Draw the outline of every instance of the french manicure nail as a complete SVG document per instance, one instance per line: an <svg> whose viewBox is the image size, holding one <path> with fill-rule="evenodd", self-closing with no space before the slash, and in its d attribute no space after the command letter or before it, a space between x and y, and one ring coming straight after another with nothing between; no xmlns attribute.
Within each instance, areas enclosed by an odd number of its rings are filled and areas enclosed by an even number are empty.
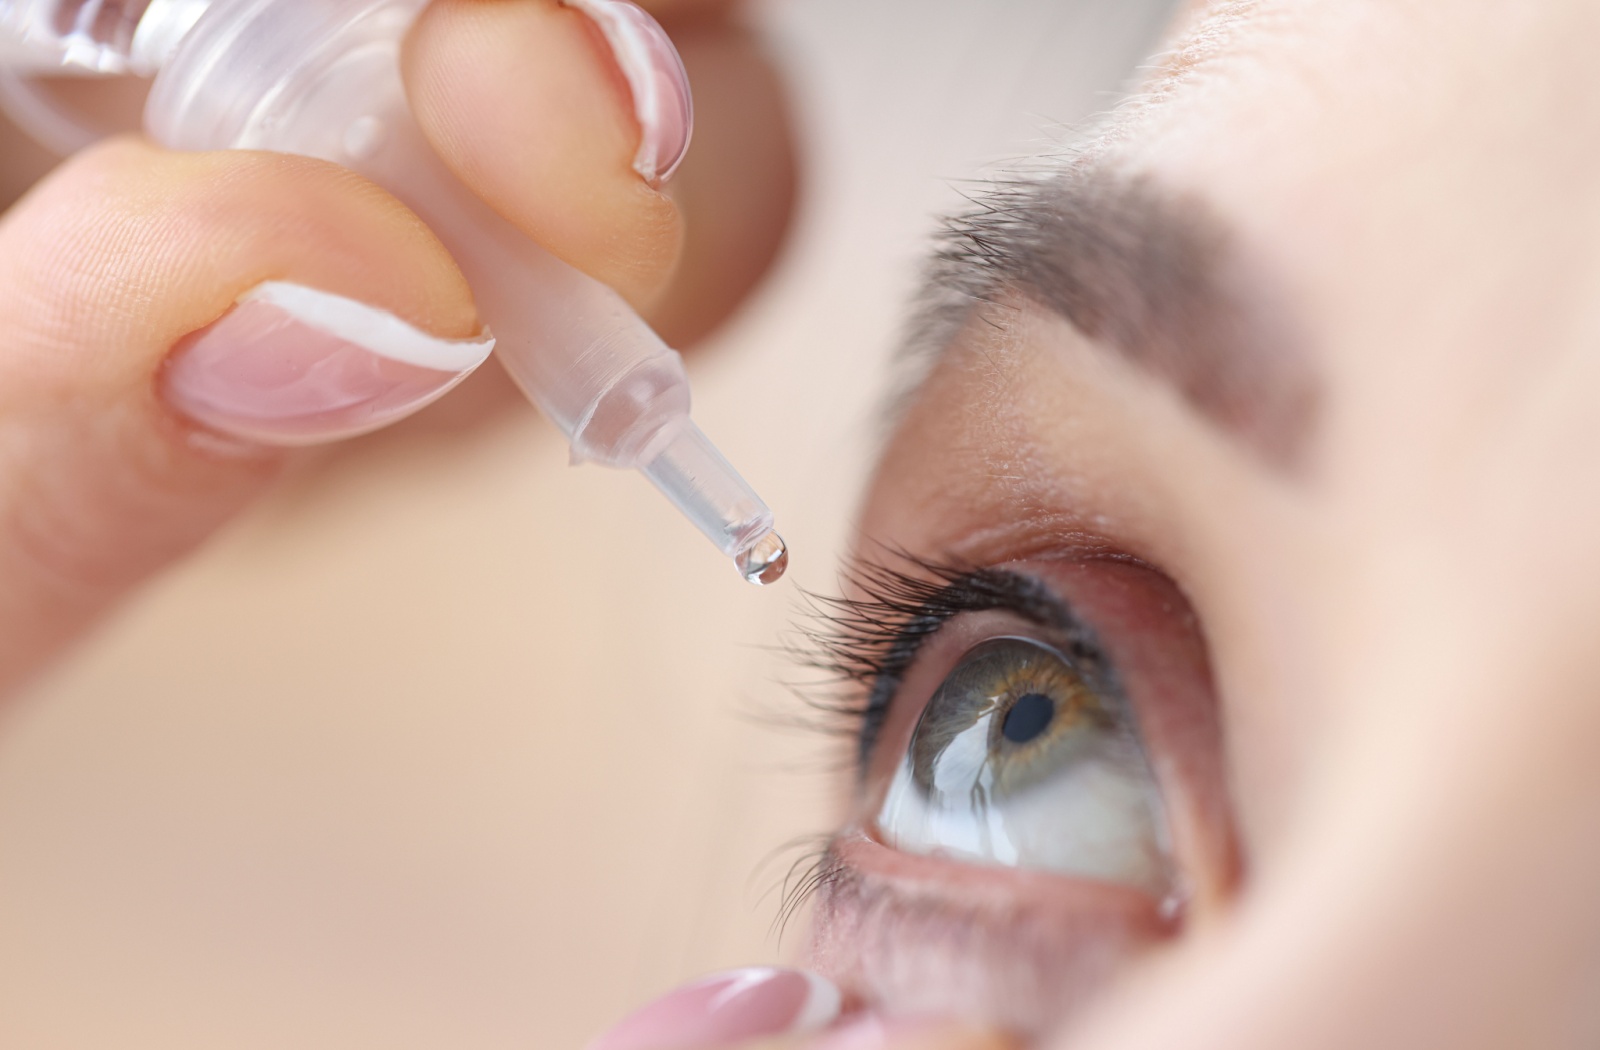
<svg viewBox="0 0 1600 1050"><path fill-rule="evenodd" d="M688 77L681 59L669 36L647 12L628 0L560 0L589 17L600 28L630 88L636 118L641 130L641 140L632 166L650 184L658 186L666 182L677 169L687 151L693 130L693 103Z"/></svg>
<svg viewBox="0 0 1600 1050"><path fill-rule="evenodd" d="M1015 1044L1001 1033L974 1029L966 1025L924 1017L884 1017L866 1014L827 1033L811 1046L812 1050L940 1050L1014 1050Z"/></svg>
<svg viewBox="0 0 1600 1050"><path fill-rule="evenodd" d="M887 1019L869 1014L842 1025L818 1040L812 1050L886 1050L897 1042L911 1038L918 1034L933 1030L931 1022L919 1020Z"/></svg>
<svg viewBox="0 0 1600 1050"><path fill-rule="evenodd" d="M832 1023L840 1013L841 997L837 987L820 976L803 971L774 968L747 968L713 975L674 991L644 1007L592 1042L587 1050L710 1050L756 1039L815 1031Z"/></svg>
<svg viewBox="0 0 1600 1050"><path fill-rule="evenodd" d="M818 1041L813 1050L883 1050L889 1046L896 1033L891 1023L874 1015L857 1019L830 1032Z"/></svg>
<svg viewBox="0 0 1600 1050"><path fill-rule="evenodd" d="M161 394L175 410L213 429L248 440L277 445L304 445L339 439L376 429L418 410L460 382L487 358L495 343L491 336L453 342L429 335L386 311L320 290L285 282L267 282L242 295L224 317L179 342L160 377Z"/></svg>

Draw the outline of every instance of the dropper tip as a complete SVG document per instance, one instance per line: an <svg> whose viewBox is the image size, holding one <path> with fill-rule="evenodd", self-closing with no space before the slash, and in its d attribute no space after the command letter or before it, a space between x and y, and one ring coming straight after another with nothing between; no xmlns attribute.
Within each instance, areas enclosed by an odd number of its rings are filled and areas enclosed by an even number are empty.
<svg viewBox="0 0 1600 1050"><path fill-rule="evenodd" d="M754 544L736 556L736 565L741 575L749 582L759 587L775 583L783 576L788 564L788 552L782 537L774 531L768 531Z"/></svg>

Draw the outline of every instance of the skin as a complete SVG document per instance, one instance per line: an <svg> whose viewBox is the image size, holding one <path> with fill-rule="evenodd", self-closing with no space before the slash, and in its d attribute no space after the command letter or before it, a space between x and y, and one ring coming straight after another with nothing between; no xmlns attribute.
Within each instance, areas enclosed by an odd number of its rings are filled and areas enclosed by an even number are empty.
<svg viewBox="0 0 1600 1050"><path fill-rule="evenodd" d="M1315 376L1317 407L1299 454L1273 459L1174 392L1171 382L1020 293L960 330L904 412L865 501L861 558L892 550L1032 567L1070 589L1090 550L1124 553L1180 599L1147 610L1191 611L1207 660L1171 693L1212 712L1221 742L1193 733L1186 756L1147 733L1153 759L1202 772L1160 781L1181 824L1176 855L1198 887L1175 931L1139 938L1087 995L1063 983L1019 1005L942 958L911 987L888 980L885 959L827 954L847 902L823 898L817 963L883 1012L914 1009L913 992L1058 1048L1582 1048L1600 1042L1600 847L1596 622L1600 620L1600 413L1600 228L1600 91L1583 75L1600 12L1578 0L1488 0L1469 9L1432 0L1245 0L1192 6L1142 102L1123 110L1091 149L1201 208L1225 231L1247 301L1283 320L1281 345ZM237 292L192 276L176 254L157 313L123 318L116 352L60 305L93 300L98 274L51 260L48 325L30 315L15 264L0 277L0 317L39 335L0 360L8 430L0 482L0 558L42 560L46 579L5 599L0 627L42 620L56 645L265 485L274 457L202 444L138 396L172 338ZM303 180L295 221L344 231L352 258L329 282L378 274L375 300L446 335L474 319L449 259L385 200L325 169L252 157L173 161L126 142L81 157L0 224L0 267L20 251L71 252L33 234L29 214L58 200L91 201L107 170L165 171L187 194L221 193L202 165L227 164L236 179ZM961 917L969 934L1005 910L1064 915L1088 899L1070 880L921 858L914 878L944 898L1000 902ZM668 286L674 222L633 187L597 206L633 236L659 237L647 271L609 270L643 302ZM211 230L162 195L141 194L115 212L212 244ZM1093 944L1046 923L1034 975L1079 974L1072 961ZM900 1050L981 1050L1002 1039L963 1028L906 1033ZM21 527L45 477L62 516L88 522L83 537ZM501 16L498 7L441 7L440 56L458 41L448 20ZM232 229L222 273L249 276L254 242ZM1006 964L1005 941L967 936L981 971ZM911 676L890 722L904 731L927 692ZM896 894L908 886L904 858L871 869ZM289 246L274 264L306 279L316 261ZM108 434L84 426L85 403L124 423ZM433 87L446 123L451 109L456 80ZM514 193L517 183L484 175L482 193ZM107 304L140 303L125 278ZM322 198L366 202L321 216ZM871 819L872 778L852 824ZM594 273L607 275L606 242L595 242ZM33 658L8 654L13 678ZM137 526L113 542L110 521ZM243 232L275 227L257 214Z"/></svg>

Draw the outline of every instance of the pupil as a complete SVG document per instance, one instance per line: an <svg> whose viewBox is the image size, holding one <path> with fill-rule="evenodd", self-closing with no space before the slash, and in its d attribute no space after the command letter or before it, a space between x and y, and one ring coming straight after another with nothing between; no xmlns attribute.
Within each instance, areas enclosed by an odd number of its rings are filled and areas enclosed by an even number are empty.
<svg viewBox="0 0 1600 1050"><path fill-rule="evenodd" d="M1055 703L1050 697L1039 693L1029 693L1019 698L1007 713L1002 725L1002 734L1007 740L1017 744L1024 744L1036 738L1046 730L1055 715Z"/></svg>

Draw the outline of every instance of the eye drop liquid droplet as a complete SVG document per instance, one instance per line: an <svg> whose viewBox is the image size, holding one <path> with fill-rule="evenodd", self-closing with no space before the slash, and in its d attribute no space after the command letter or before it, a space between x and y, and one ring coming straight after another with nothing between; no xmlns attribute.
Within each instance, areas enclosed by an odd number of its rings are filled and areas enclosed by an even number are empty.
<svg viewBox="0 0 1600 1050"><path fill-rule="evenodd" d="M749 582L758 586L771 585L782 577L787 567L788 555L785 543L775 531L769 531L754 544L736 557L736 565L742 576Z"/></svg>

